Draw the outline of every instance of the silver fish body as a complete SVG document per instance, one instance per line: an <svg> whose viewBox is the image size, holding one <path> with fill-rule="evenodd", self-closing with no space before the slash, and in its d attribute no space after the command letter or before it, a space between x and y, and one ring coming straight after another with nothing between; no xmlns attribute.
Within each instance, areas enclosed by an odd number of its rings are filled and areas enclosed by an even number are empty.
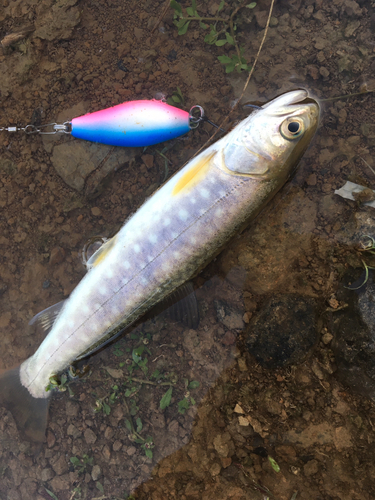
<svg viewBox="0 0 375 500"><path fill-rule="evenodd" d="M45 399L50 394L45 390L51 376L60 372L117 328L129 325L198 272L247 221L255 217L287 180L314 134L319 120L319 107L315 101L300 103L308 97L305 91L299 90L284 94L250 115L225 136L192 160L151 196L125 224L113 239L103 245L88 264L91 268L66 301L51 330L36 352L21 365L19 372L21 384L33 398Z"/></svg>

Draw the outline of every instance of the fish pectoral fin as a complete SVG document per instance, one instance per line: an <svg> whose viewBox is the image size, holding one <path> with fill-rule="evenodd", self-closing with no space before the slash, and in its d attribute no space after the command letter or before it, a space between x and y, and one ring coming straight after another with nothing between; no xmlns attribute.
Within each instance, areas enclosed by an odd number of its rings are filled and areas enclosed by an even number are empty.
<svg viewBox="0 0 375 500"><path fill-rule="evenodd" d="M162 301L155 306L155 308L150 311L150 314L154 313L159 313L163 311L169 316L171 320L177 321L190 328L195 330L198 326L200 321L198 303L192 282L186 282L178 288Z"/></svg>
<svg viewBox="0 0 375 500"><path fill-rule="evenodd" d="M37 314L30 320L29 325L43 332L46 337L51 330L53 325L65 302L65 299L49 307L42 311Z"/></svg>
<svg viewBox="0 0 375 500"><path fill-rule="evenodd" d="M94 267L95 267L103 261L107 256L111 250L114 246L117 240L117 239L116 235L110 239L104 242L87 261L85 264L87 269L89 270Z"/></svg>
<svg viewBox="0 0 375 500"><path fill-rule="evenodd" d="M20 367L5 371L0 376L0 408L4 408L11 413L16 423L19 430L20 436L23 440L37 444L41 444L44 440L48 414L49 398L34 398L27 389L21 384L20 375ZM6 439L6 432L2 432L0 439Z"/></svg>

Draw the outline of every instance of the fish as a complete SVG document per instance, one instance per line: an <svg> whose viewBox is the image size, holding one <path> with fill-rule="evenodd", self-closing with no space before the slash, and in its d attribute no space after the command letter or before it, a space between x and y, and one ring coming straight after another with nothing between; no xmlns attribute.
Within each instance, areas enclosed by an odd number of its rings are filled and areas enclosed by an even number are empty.
<svg viewBox="0 0 375 500"><path fill-rule="evenodd" d="M85 357L103 345L121 330L129 326L182 287L212 260L232 237L260 212L291 176L315 133L319 122L320 110L318 102L309 97L306 90L294 90L281 95L253 112L228 133L188 162L149 198L126 222L114 237L104 243L87 261L88 271L68 298L49 314L39 313L37 320L46 321L49 333L34 354L19 366L3 373L0 377L0 406L10 410L24 436L29 440L43 440L45 431L50 391L45 391L51 377L62 372L76 360Z"/></svg>

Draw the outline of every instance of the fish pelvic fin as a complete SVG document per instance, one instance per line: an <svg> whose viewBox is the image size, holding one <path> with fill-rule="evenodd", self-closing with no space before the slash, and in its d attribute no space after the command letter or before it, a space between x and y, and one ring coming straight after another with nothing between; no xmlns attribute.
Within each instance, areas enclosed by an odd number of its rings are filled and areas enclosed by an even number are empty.
<svg viewBox="0 0 375 500"><path fill-rule="evenodd" d="M17 425L21 439L32 443L41 444L44 440L48 414L49 398L36 398L31 395L27 388L22 385L20 378L20 366L0 373L0 408L4 408L10 412Z"/></svg>

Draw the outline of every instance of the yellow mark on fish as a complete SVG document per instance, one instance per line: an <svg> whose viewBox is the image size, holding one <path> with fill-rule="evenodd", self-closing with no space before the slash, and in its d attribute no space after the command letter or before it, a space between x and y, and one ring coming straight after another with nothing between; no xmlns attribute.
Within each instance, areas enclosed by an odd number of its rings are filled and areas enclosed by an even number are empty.
<svg viewBox="0 0 375 500"><path fill-rule="evenodd" d="M205 175L208 168L210 162L216 153L216 150L210 154L202 158L201 160L194 162L192 167L186 171L178 181L173 189L172 194L174 196L181 192L182 190L187 189L191 189L200 182Z"/></svg>

